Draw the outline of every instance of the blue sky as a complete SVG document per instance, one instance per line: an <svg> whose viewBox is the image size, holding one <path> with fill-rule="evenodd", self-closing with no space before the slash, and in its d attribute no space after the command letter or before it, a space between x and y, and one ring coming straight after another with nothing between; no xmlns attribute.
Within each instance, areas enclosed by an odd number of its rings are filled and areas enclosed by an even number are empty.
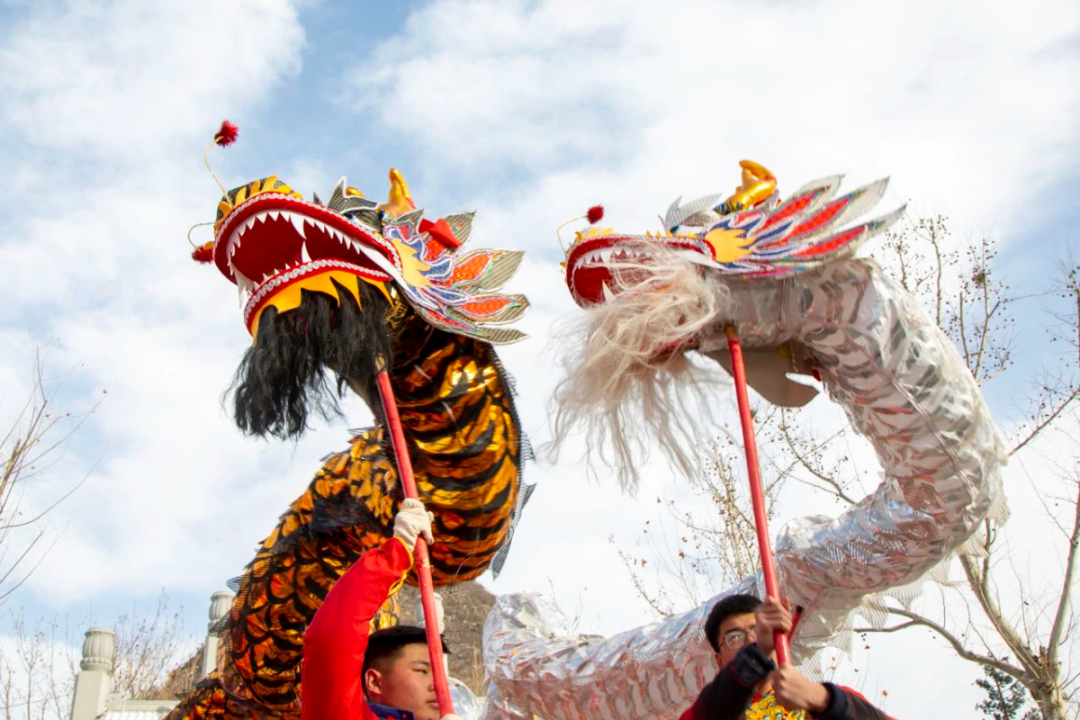
<svg viewBox="0 0 1080 720"><path fill-rule="evenodd" d="M227 187L274 173L304 192L325 194L341 174L374 198L385 194L387 168L402 169L418 202L435 215L476 208L475 245L527 249L529 253L514 286L534 303L523 325L533 338L502 353L510 371L522 379L522 421L538 441L547 436L546 400L557 377L549 352L553 323L575 312L560 278L553 227L600 201L617 228L648 229L673 197L729 191L739 158L752 157L777 171L782 189L842 171L855 183L892 175L887 204L949 214L955 238L990 231L1004 243L1000 264L1018 290L1043 290L1058 255L1080 232L1077 112L1080 108L1080 9L1065 0L1041 0L1022 12L971 2L913 2L902 7L833 0L797 4L689 1L672 3L438 0L429 3L261 2L0 2L0 167L7 182L0 218L0 266L7 299L0 306L0 420L22 394L35 346L46 343L60 401L78 409L108 395L50 481L28 499L39 507L88 472L88 483L50 520L61 539L15 601L34 611L109 620L136 601L149 605L162 587L184 607L191 633L200 633L208 596L241 569L284 505L303 489L325 453L344 446L347 428L368 423L360 403L349 404L347 421L318 428L296 446L244 439L219 404L247 340L231 285L210 269L192 264L184 234L192 223L212 219L218 192L202 167L201 152L223 117L238 122L241 141L212 158ZM621 496L612 483L589 483L581 465L533 465L528 478L540 484L495 591L554 590L586 629L609 633L648 621L652 614L635 599L613 545L633 542L653 503ZM1026 310L1018 330L1020 370L1052 362L1045 336ZM988 392L1000 422L1008 422L1016 387L999 385ZM681 493L661 467L641 495ZM942 659L942 675L967 688L972 674ZM931 647L912 640L890 652L917 658ZM961 693L954 712L970 711L970 697Z"/></svg>

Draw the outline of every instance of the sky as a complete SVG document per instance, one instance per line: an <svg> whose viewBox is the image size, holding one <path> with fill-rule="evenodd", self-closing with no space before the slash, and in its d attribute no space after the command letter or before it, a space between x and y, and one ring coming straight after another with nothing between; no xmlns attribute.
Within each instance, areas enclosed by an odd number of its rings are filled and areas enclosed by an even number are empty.
<svg viewBox="0 0 1080 720"><path fill-rule="evenodd" d="M842 171L852 183L892 177L884 205L949 216L954 242L990 233L1002 243L999 265L1020 291L1040 293L1079 229L1080 6L1067 0L1036 0L1022 7L954 0L883 5L852 0L613 2L440 0L398 3L262 0L163 2L0 1L0 171L7 188L0 202L0 420L7 421L28 387L36 348L43 347L55 402L77 413L96 406L48 477L30 489L26 508L44 508L84 477L85 483L47 518L51 551L8 605L107 623L134 603L150 606L163 588L183 609L191 635L201 634L209 595L240 572L285 505L303 490L325 454L345 447L349 428L368 424L370 415L359 401L347 402L345 420L319 424L297 444L245 439L226 412L221 399L248 341L231 285L211 268L194 264L184 235L192 224L212 220L219 194L200 156L223 117L240 125L240 141L211 158L227 187L275 173L302 192L326 194L341 175L374 198L385 195L387 169L397 166L430 216L477 210L473 246L524 249L528 257L510 287L529 296L533 307L520 325L531 338L499 352L519 382L522 423L538 445L548 436L548 400L556 380L557 328L576 312L562 281L554 227L600 201L612 226L649 229L674 197L730 191L739 159L752 158L775 170L783 189ZM691 500L659 461L637 497L622 495L610 478L589 479L581 462L532 463L526 478L538 484L501 577L482 580L493 592L552 591L585 631L609 634L651 621L656 615L635 594L617 551L632 546L645 522L657 518L656 497ZM927 697L935 697L935 716L970 716L975 672L926 635L906 633L877 640L837 671L872 695L887 688L889 710L902 717L925 715ZM1049 443L1006 471L1018 553L1036 551L1047 522L1037 497L1055 448ZM1020 376L1058 361L1039 322L1020 322L1016 331ZM999 383L987 395L1005 431L1015 419L1019 384ZM806 512L803 496L780 499L781 519ZM1053 576L1055 559L1038 552L1034 572ZM926 669L899 682L891 669L898 663Z"/></svg>

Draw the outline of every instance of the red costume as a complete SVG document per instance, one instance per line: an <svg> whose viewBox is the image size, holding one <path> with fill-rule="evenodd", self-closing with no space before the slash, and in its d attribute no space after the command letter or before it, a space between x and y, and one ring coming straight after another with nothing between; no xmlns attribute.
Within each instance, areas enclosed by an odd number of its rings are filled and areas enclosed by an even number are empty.
<svg viewBox="0 0 1080 720"><path fill-rule="evenodd" d="M401 540L393 536L380 546L367 551L332 588L307 629L304 639L301 694L301 720L380 720L365 699L361 674L368 642L371 621L379 609L402 583L413 564L413 556Z"/></svg>

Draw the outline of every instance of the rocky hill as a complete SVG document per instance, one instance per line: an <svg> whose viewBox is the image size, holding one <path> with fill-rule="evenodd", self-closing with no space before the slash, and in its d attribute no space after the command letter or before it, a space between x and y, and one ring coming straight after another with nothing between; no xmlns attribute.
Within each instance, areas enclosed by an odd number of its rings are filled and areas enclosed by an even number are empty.
<svg viewBox="0 0 1080 720"><path fill-rule="evenodd" d="M484 622L495 601L495 596L475 582L470 581L438 590L443 600L446 627L444 635L451 652L449 659L450 675L464 682L478 695L484 695L484 671L482 659L482 634ZM416 623L415 613L418 609L418 591L414 587L406 586L401 589L402 623Z"/></svg>

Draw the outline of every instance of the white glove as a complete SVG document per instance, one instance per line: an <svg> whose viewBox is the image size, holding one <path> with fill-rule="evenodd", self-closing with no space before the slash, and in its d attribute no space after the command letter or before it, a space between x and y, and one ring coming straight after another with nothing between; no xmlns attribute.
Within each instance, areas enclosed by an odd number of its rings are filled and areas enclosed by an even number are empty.
<svg viewBox="0 0 1080 720"><path fill-rule="evenodd" d="M434 518L433 513L426 512L423 503L417 499L407 498L402 503L394 523L394 536L399 538L411 552L415 546L419 536L423 535L429 544L433 542L431 523Z"/></svg>

